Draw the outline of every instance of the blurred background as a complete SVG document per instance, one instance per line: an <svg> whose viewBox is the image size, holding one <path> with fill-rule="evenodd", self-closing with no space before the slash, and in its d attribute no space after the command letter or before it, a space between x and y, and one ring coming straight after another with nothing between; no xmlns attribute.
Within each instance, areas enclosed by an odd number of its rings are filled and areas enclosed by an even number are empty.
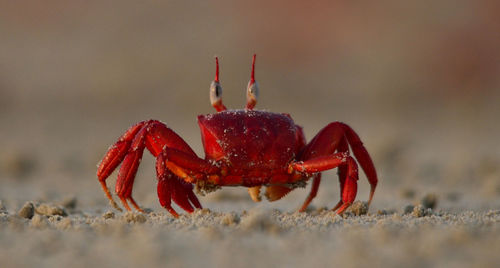
<svg viewBox="0 0 500 268"><path fill-rule="evenodd" d="M358 132L372 156L380 176L379 188L374 201L375 208L393 208L431 191L439 196L442 206L484 208L497 205L500 195L500 125L500 3L496 1L348 1L128 1L0 1L0 198L13 207L27 199L56 199L68 195L77 196L82 205L108 204L95 178L96 165L107 149L129 126L139 121L152 118L161 120L183 137L199 155L204 156L195 115L215 112L209 102L208 89L215 72L214 55L220 58L224 103L231 108L244 108L245 89L249 78L252 53L257 53L256 76L262 90L257 109L290 113L296 122L304 127L308 140L330 121L344 121ZM144 206L157 208L153 158L146 153L133 191L136 198ZM338 199L338 184L334 172L329 172L314 205L332 207ZM308 191L304 190L272 207L296 208ZM362 176L359 199L367 198L368 185ZM234 189L234 194L248 200L245 189Z"/></svg>

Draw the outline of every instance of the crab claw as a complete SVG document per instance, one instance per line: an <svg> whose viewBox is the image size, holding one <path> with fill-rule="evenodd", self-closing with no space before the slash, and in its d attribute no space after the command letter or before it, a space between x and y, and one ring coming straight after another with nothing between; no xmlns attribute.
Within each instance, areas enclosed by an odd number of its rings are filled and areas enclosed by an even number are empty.
<svg viewBox="0 0 500 268"><path fill-rule="evenodd" d="M158 181L157 190L159 200L161 205L175 217L178 218L179 214L171 207L171 200L172 200L183 209L191 213L194 211L193 205L196 208L201 209L202 207L199 201L193 192L193 185L185 182L172 173L165 165L166 158L164 152L157 156L156 168Z"/></svg>

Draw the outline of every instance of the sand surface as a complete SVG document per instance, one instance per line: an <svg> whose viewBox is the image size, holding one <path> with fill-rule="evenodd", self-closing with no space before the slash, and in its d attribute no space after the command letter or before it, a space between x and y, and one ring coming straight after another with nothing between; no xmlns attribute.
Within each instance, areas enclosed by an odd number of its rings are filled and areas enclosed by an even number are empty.
<svg viewBox="0 0 500 268"><path fill-rule="evenodd" d="M304 214L285 209L274 209L267 205L256 205L242 200L235 189L233 194L219 194L214 198L206 200L211 209L205 208L190 214L183 213L177 220L161 209L148 209L148 213L114 211L110 206L98 205L91 208L81 208L78 197L70 197L57 201L29 201L19 207L2 204L0 212L0 257L3 267L87 267L91 266L152 267L256 267L330 267L339 265L347 267L385 266L392 267L497 267L500 262L500 210L488 209L451 209L427 208L436 204L428 201L429 196L418 202L397 208L392 206L371 208L367 215L361 202L356 203L344 216L339 216L325 208L312 208Z"/></svg>

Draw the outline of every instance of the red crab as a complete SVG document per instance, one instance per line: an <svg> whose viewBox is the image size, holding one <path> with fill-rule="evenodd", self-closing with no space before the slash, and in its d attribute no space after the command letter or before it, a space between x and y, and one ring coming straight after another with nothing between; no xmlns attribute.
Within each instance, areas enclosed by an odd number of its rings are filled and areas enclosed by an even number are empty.
<svg viewBox="0 0 500 268"><path fill-rule="evenodd" d="M310 142L306 143L302 128L294 123L290 115L257 110L253 110L257 100L259 90L255 77L255 56L254 54L250 81L247 88L247 101L246 108L241 110L227 110L221 99L222 90L219 80L219 65L216 57L216 76L210 87L210 100L217 113L197 116L205 153L205 159L199 158L185 141L162 122L154 120L140 122L128 129L108 151L98 167L97 176L107 197L115 208L121 210L114 201L105 181L117 166L121 163L115 190L125 209L130 210L127 200L138 210L142 211L132 197L133 182L145 148L156 157L157 191L160 203L174 216L178 217L177 213L171 206L171 199L189 213L194 211L193 206L201 209L201 205L193 191L193 184L200 193L213 191L223 186L246 186L253 201L260 201L260 190L262 186L266 187L265 195L269 201L276 201L297 187L305 187L308 180L313 179L311 191L299 211L304 211L316 195L321 179L321 172L338 167L341 195L340 201L332 210L338 210L338 214L342 213L354 202L357 191L358 169L356 162L349 152L349 145L367 177L371 187L368 205L371 201L378 181L376 171L370 156L356 133L346 124L339 122L330 123L319 132Z"/></svg>

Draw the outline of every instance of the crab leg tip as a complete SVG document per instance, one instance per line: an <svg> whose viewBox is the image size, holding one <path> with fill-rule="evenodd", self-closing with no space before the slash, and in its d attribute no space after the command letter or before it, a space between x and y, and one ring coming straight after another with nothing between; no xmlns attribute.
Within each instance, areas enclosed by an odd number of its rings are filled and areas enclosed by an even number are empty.
<svg viewBox="0 0 500 268"><path fill-rule="evenodd" d="M120 211L122 211L122 210L114 200L107 186L105 181L100 180L100 183L103 190L105 194L105 195L108 199L110 204L116 209Z"/></svg>
<svg viewBox="0 0 500 268"><path fill-rule="evenodd" d="M146 213L136 202L132 197L127 198L129 199L129 200L132 204L136 210L142 213Z"/></svg>
<svg viewBox="0 0 500 268"><path fill-rule="evenodd" d="M125 208L127 211L131 211L131 209L126 200L125 197L120 197L122 204Z"/></svg>
<svg viewBox="0 0 500 268"><path fill-rule="evenodd" d="M121 212L123 211L122 208L120 208L116 202L112 200L110 200L110 204L117 210Z"/></svg>
<svg viewBox="0 0 500 268"><path fill-rule="evenodd" d="M179 214L172 208L170 207L166 207L167 211L170 212L171 215L175 218L179 218Z"/></svg>

